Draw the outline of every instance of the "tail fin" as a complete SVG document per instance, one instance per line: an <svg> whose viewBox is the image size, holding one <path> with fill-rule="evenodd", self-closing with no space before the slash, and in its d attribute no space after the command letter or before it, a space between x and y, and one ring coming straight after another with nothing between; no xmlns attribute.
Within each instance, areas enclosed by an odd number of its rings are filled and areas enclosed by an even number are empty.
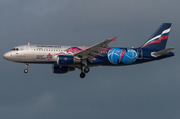
<svg viewBox="0 0 180 119"><path fill-rule="evenodd" d="M142 49L146 49L144 48L148 49L161 50L165 49L167 41L171 27L171 23L163 23L151 37L139 48Z"/></svg>

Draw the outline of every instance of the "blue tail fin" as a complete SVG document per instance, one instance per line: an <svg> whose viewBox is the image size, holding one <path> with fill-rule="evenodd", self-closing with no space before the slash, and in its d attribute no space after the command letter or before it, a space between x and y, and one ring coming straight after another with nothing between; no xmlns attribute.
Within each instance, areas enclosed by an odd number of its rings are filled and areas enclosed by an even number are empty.
<svg viewBox="0 0 180 119"><path fill-rule="evenodd" d="M150 49L157 50L161 50L165 49L167 40L168 38L171 27L171 23L163 23L151 37L139 48L142 49Z"/></svg>

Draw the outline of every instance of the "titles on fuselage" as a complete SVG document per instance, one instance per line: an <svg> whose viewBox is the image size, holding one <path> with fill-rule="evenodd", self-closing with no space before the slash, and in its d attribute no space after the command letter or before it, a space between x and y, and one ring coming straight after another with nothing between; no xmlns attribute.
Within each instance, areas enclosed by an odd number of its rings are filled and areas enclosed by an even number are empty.
<svg viewBox="0 0 180 119"><path fill-rule="evenodd" d="M40 47L45 48L43 47L48 48L61 48L61 46L57 45L37 45L37 47Z"/></svg>

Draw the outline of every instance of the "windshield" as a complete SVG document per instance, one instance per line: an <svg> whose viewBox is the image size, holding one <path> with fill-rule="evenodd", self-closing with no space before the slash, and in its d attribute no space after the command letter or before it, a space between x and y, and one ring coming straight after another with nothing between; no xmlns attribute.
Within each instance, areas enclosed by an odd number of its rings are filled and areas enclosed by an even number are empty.
<svg viewBox="0 0 180 119"><path fill-rule="evenodd" d="M18 48L14 48L9 51L18 51Z"/></svg>

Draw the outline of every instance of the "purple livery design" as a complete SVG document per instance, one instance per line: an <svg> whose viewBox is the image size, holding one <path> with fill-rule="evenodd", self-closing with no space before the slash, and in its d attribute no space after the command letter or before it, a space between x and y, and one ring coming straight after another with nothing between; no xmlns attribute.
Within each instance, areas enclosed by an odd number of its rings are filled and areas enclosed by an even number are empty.
<svg viewBox="0 0 180 119"><path fill-rule="evenodd" d="M53 73L60 74L65 73L79 69L81 70L80 77L84 78L86 74L90 71L90 67L101 66L125 66L148 62L153 61L159 60L170 57L174 56L174 52L170 52L175 48L167 48L165 49L167 41L171 28L171 23L163 23L141 47L136 48L114 47L109 47L108 44L112 41L116 41L116 37L108 39L105 40L99 43L89 47L89 46L82 47L74 46L49 45L30 45L30 44L22 46L18 46L14 48L10 51L4 54L5 59L10 61L22 63L26 63L26 68L24 71L26 74L28 71L28 67L30 62L31 63L52 64L52 69Z"/></svg>

